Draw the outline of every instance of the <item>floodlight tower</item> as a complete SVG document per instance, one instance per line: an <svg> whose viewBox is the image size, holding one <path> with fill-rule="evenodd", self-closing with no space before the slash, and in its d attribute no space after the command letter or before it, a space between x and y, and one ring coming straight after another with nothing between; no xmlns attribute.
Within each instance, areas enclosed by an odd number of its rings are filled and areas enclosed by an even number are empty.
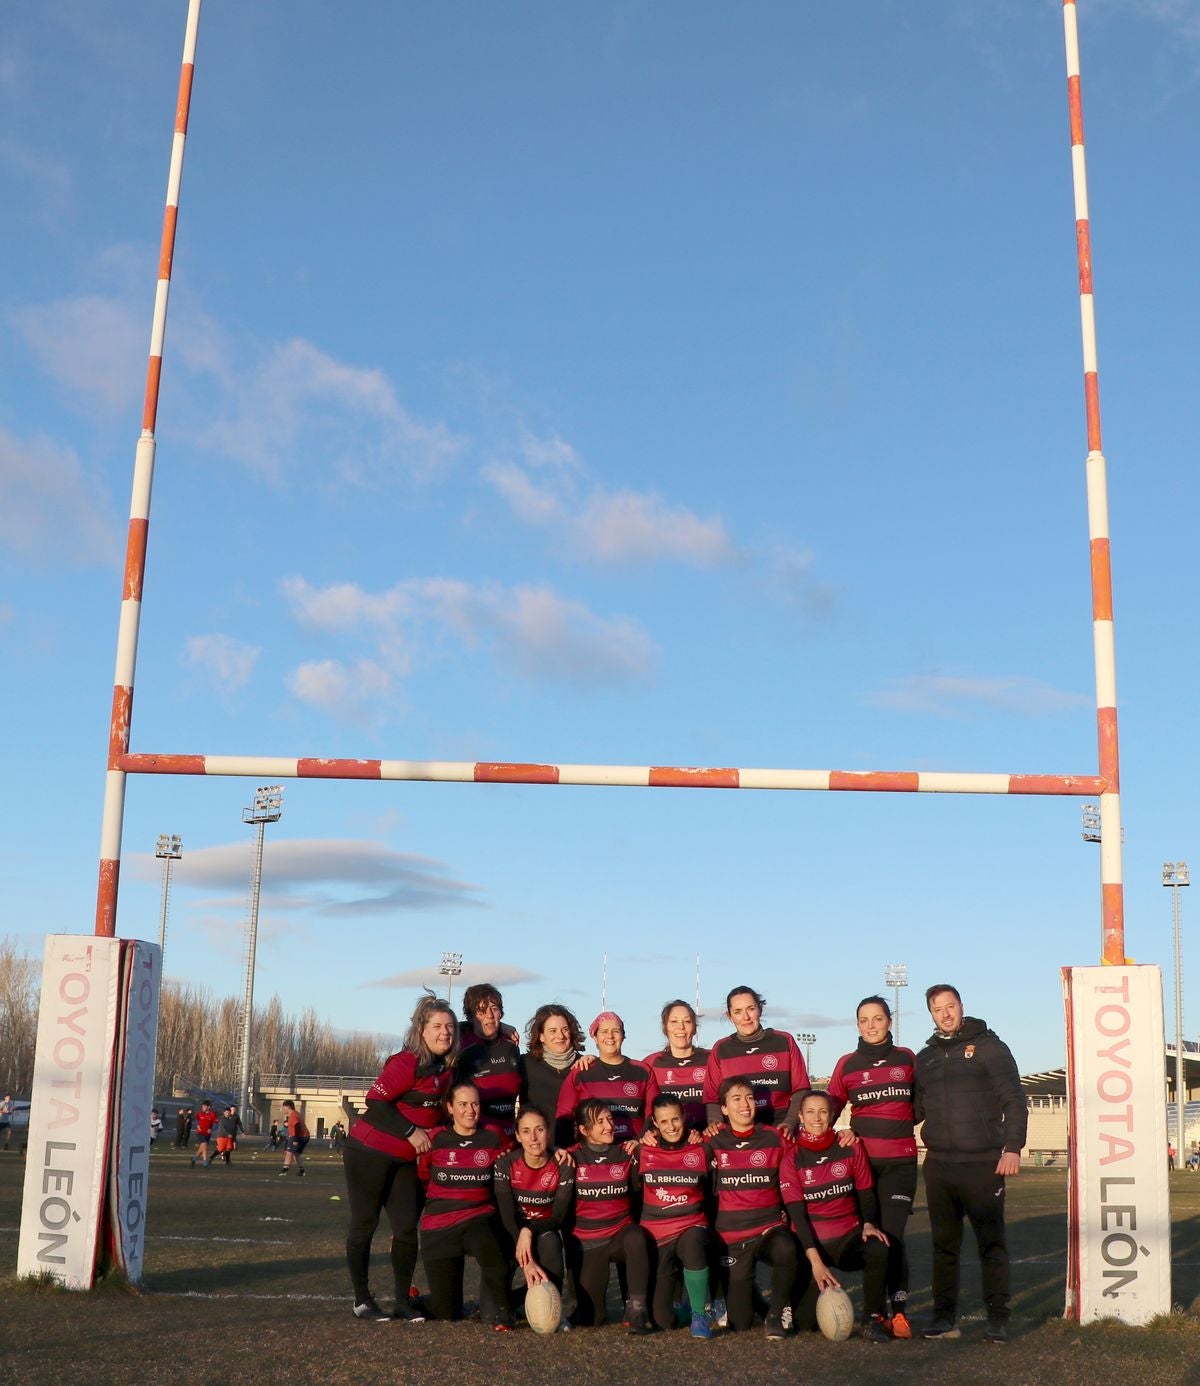
<svg viewBox="0 0 1200 1386"><path fill-rule="evenodd" d="M807 1031L797 1033L797 1038L805 1050L805 1062L806 1070L811 1068L811 1049L817 1038L815 1034Z"/></svg>
<svg viewBox="0 0 1200 1386"><path fill-rule="evenodd" d="M242 822L256 826L256 845L247 930L246 971L243 1000L239 1088L239 1103L241 1119L246 1123L250 1108L250 1060L255 963L265 826L281 819L283 786L274 785L257 788L252 805L242 811Z"/></svg>
<svg viewBox="0 0 1200 1386"><path fill-rule="evenodd" d="M172 861L182 860L182 841L179 835L160 834L157 840L155 857L163 861L159 940L160 953L165 952L165 939L167 923L171 868Z"/></svg>
<svg viewBox="0 0 1200 1386"><path fill-rule="evenodd" d="M443 952L439 969L439 973L447 978L447 1004L452 1004L452 994L453 980L462 973L463 955L459 952Z"/></svg>
<svg viewBox="0 0 1200 1386"><path fill-rule="evenodd" d="M1181 1164L1184 1157L1185 1115L1183 1040L1183 1003L1179 888L1190 885L1188 865L1183 861L1163 863L1162 886L1171 888L1173 894L1174 955L1176 1032L1175 1078L1176 1134L1176 1152Z"/></svg>
<svg viewBox="0 0 1200 1386"><path fill-rule="evenodd" d="M888 964L884 966L885 985L893 990L894 998L893 1031L894 1040L898 1042L900 1038L900 989L908 987L907 964Z"/></svg>

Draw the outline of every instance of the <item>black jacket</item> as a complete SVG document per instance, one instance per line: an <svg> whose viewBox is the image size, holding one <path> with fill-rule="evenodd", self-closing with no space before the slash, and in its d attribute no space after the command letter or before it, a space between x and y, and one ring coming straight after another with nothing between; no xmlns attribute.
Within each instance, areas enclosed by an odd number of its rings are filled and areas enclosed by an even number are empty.
<svg viewBox="0 0 1200 1386"><path fill-rule="evenodd" d="M946 1038L936 1031L916 1057L914 1107L916 1123L925 1122L920 1136L929 1153L947 1160L998 1160L1002 1151L1019 1153L1026 1140L1027 1105L1017 1068L1008 1047L980 1019L966 1016L958 1033Z"/></svg>

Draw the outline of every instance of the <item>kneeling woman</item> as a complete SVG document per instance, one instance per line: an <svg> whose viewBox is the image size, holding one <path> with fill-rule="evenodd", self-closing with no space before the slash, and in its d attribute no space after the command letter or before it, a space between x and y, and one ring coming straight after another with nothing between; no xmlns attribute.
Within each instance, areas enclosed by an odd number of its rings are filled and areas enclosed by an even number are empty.
<svg viewBox="0 0 1200 1386"><path fill-rule="evenodd" d="M493 1191L493 1171L496 1161L510 1146L507 1137L480 1126L481 1098L474 1083L456 1081L450 1089L446 1105L452 1125L435 1137L421 1165L427 1193L420 1221L421 1254L430 1288L428 1306L433 1319L454 1320L462 1317L464 1264L468 1254L478 1262L483 1284L480 1318L498 1328L512 1328L512 1318L507 1304L508 1264L499 1240Z"/></svg>
<svg viewBox="0 0 1200 1386"><path fill-rule="evenodd" d="M791 1208L793 1225L812 1269L812 1279L797 1308L797 1328L814 1329L818 1294L827 1287L842 1288L831 1268L863 1271L864 1320L862 1332L870 1341L885 1342L892 1340L885 1315L888 1238L877 1228L878 1204L867 1158L861 1143L834 1151L835 1134L832 1128L830 1099L824 1092L808 1092L800 1104L801 1129L798 1133L793 1158L803 1198L802 1208Z"/></svg>
<svg viewBox="0 0 1200 1386"><path fill-rule="evenodd" d="M549 1279L561 1293L564 1279L564 1251L562 1231L570 1213L574 1195L574 1167L557 1162L553 1157L547 1114L535 1106L525 1105L515 1128L519 1148L499 1158L494 1169L494 1191L501 1222L515 1248L515 1258L528 1287Z"/></svg>
<svg viewBox="0 0 1200 1386"><path fill-rule="evenodd" d="M582 1101L575 1110L575 1121L581 1140L571 1151L575 1161L575 1204L573 1234L570 1245L577 1293L577 1321L586 1327L606 1324L606 1300L610 1264L624 1265L628 1284L626 1318L631 1334L652 1332L647 1303L649 1276L649 1243L646 1233L632 1218L633 1155L614 1141L614 1117L606 1104L595 1098Z"/></svg>

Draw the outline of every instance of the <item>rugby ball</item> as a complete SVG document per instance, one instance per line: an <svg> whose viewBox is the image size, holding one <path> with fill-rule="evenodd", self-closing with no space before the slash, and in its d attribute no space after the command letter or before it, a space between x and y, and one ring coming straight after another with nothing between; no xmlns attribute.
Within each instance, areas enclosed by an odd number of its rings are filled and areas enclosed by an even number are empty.
<svg viewBox="0 0 1200 1386"><path fill-rule="evenodd" d="M816 1317L819 1328L826 1339L836 1342L845 1341L850 1337L854 1326L854 1312L851 1299L843 1290L830 1287L819 1293L816 1309Z"/></svg>
<svg viewBox="0 0 1200 1386"><path fill-rule="evenodd" d="M562 1308L560 1293L551 1281L547 1280L528 1287L525 1299L525 1317L530 1327L538 1334L553 1334L557 1332L561 1319Z"/></svg>

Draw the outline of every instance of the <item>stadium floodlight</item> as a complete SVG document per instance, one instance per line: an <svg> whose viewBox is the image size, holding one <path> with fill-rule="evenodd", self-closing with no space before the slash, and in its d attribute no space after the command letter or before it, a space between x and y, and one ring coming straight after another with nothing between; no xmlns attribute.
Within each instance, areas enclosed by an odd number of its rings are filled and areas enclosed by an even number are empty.
<svg viewBox="0 0 1200 1386"><path fill-rule="evenodd" d="M462 973L463 954L458 952L443 952L439 969L440 974L447 978L447 1003L451 1005L453 979Z"/></svg>
<svg viewBox="0 0 1200 1386"><path fill-rule="evenodd" d="M800 1043L805 1049L805 1064L807 1070L811 1065L811 1049L817 1038L814 1032L797 1032L797 1038Z"/></svg>
<svg viewBox="0 0 1200 1386"><path fill-rule="evenodd" d="M1101 840L1101 820L1100 805L1093 802L1086 802L1081 805L1081 832L1084 841L1099 844Z"/></svg>
<svg viewBox="0 0 1200 1386"><path fill-rule="evenodd" d="M1175 1056L1176 1153L1181 1165L1185 1157L1185 1092L1184 1088L1182 964L1179 889L1191 885L1186 861L1164 862L1162 870L1162 886L1172 889L1173 909L1176 1035Z"/></svg>
<svg viewBox="0 0 1200 1386"><path fill-rule="evenodd" d="M894 995L893 1020L893 1039L898 1042L900 1037L900 989L908 986L907 964L901 963L884 965L885 986L893 989Z"/></svg>
<svg viewBox="0 0 1200 1386"><path fill-rule="evenodd" d="M256 844L246 936L246 961L243 1006L239 1079L240 1116L248 1131L251 1108L250 1061L255 963L265 826L281 818L283 789L281 785L259 787L255 792L253 803L242 811L242 822L256 827Z"/></svg>
<svg viewBox="0 0 1200 1386"><path fill-rule="evenodd" d="M163 869L160 912L159 947L161 953L165 951L165 939L167 923L171 868L172 862L182 859L182 838L178 835L159 834L157 841L155 857L163 861Z"/></svg>

